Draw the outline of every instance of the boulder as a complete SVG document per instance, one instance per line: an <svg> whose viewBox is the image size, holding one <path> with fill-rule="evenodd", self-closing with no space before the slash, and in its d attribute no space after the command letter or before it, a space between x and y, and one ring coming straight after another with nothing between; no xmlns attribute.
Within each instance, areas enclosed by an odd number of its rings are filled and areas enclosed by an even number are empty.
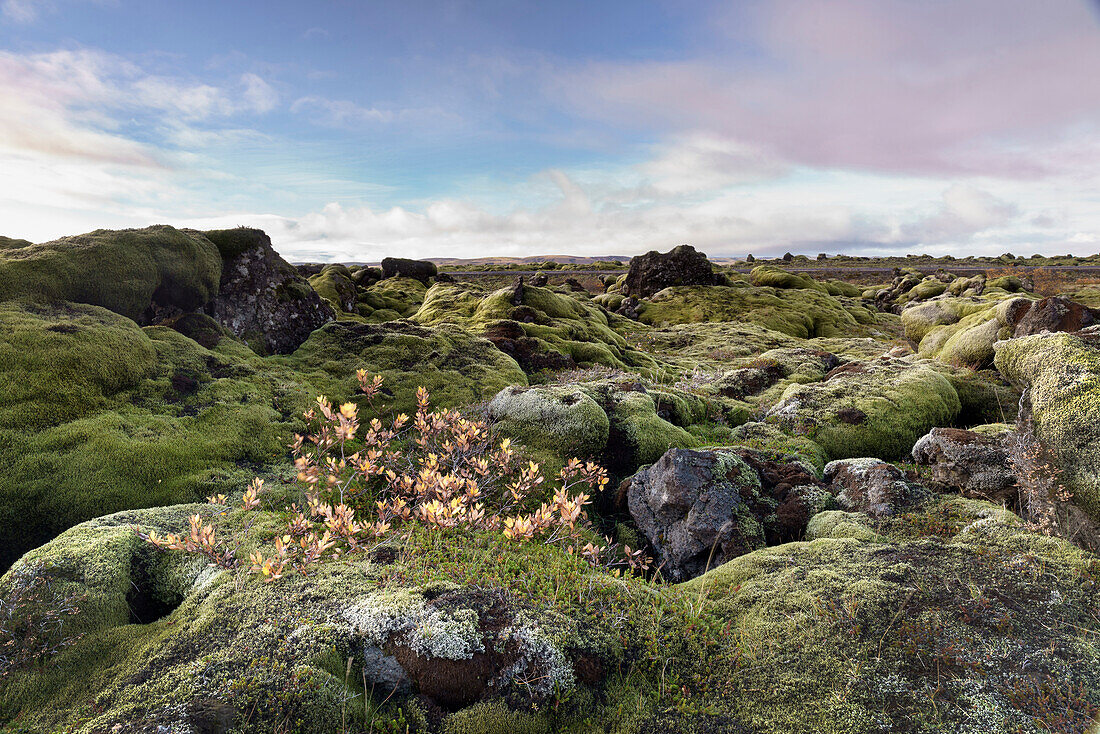
<svg viewBox="0 0 1100 734"><path fill-rule="evenodd" d="M733 451L674 449L667 452L653 465L637 473L632 480L627 495L629 510L637 525L654 547L662 572L673 580L686 580L700 575L740 555L765 546L764 529L758 519L775 508L763 503L761 481L756 472Z"/></svg>
<svg viewBox="0 0 1100 734"><path fill-rule="evenodd" d="M917 464L931 467L933 482L940 488L959 492L967 497L987 500L1000 504L1015 504L1017 492L1017 480L1005 446L1005 434L990 435L954 428L934 428L914 445L912 455Z"/></svg>
<svg viewBox="0 0 1100 734"><path fill-rule="evenodd" d="M825 466L824 481L830 484L830 489L835 495L840 508L848 512L865 513L873 517L886 517L921 504L931 498L931 492L921 485L908 481L902 471L895 466L876 458L860 458L834 461Z"/></svg>
<svg viewBox="0 0 1100 734"><path fill-rule="evenodd" d="M1064 297L1056 296L1028 303L1026 308L1021 309L1015 314L1016 318L1012 337L1019 337L1048 332L1076 332L1100 322L1100 309L1093 309Z"/></svg>
<svg viewBox="0 0 1100 734"><path fill-rule="evenodd" d="M200 309L261 354L287 354L298 348L314 330L335 318L335 314L297 270L275 252L267 235L256 229L239 228L204 233L218 248L224 258L218 294Z"/></svg>
<svg viewBox="0 0 1100 734"><path fill-rule="evenodd" d="M405 277L416 279L427 285L430 278L436 276L438 271L436 264L429 261L387 257L382 260L381 265L382 278Z"/></svg>
<svg viewBox="0 0 1100 734"><path fill-rule="evenodd" d="M704 254L697 252L691 245L681 245L666 253L654 251L631 259L623 290L623 294L638 298L646 298L670 286L703 285L713 285L716 281L710 262Z"/></svg>
<svg viewBox="0 0 1100 734"><path fill-rule="evenodd" d="M1094 328L1076 333L1046 333L1001 341L996 344L996 367L1006 379L1024 392L1017 428L1032 431L1035 438L1054 464L1064 472L1060 479L1073 496L1073 502L1100 523L1100 333Z"/></svg>
<svg viewBox="0 0 1100 734"><path fill-rule="evenodd" d="M848 362L832 370L823 381L807 384L791 384L766 415L787 433L811 437L834 459L868 456L883 458L898 458L909 455L915 442L933 427L951 424L962 409L958 393L933 363L908 357L898 358L881 357L874 360Z"/></svg>
<svg viewBox="0 0 1100 734"><path fill-rule="evenodd" d="M810 518L819 512L837 507L832 497L802 464L771 461L764 452L734 447L715 449L670 449L657 462L634 475L626 489L629 512L655 550L663 573L673 580L691 579L736 557L768 545L801 539Z"/></svg>

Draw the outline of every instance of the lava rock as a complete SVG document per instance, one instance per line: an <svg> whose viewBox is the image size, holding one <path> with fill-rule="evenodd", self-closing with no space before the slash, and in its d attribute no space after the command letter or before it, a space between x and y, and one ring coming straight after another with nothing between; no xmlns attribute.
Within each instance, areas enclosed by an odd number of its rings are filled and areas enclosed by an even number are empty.
<svg viewBox="0 0 1100 734"><path fill-rule="evenodd" d="M834 461L826 465L823 478L835 495L840 508L848 512L861 512L876 517L884 517L921 504L931 498L931 492L921 485L907 481L902 471L895 466L876 458L859 458Z"/></svg>
<svg viewBox="0 0 1100 734"><path fill-rule="evenodd" d="M314 330L335 318L335 314L296 269L274 251L269 237L260 230L240 228L203 233L223 252L223 266L218 294L200 309L236 336L244 340L258 352L265 354L283 354L295 351Z"/></svg>
<svg viewBox="0 0 1100 734"><path fill-rule="evenodd" d="M645 298L671 286L704 285L712 285L716 283L716 278L712 270L711 264L704 254L697 252L691 245L681 245L666 253L651 251L644 255L632 258L627 276L623 287L623 294L638 298Z"/></svg>
<svg viewBox="0 0 1100 734"><path fill-rule="evenodd" d="M420 281L427 285L430 278L435 277L438 272L436 264L428 261L388 257L381 260L382 279L394 277L409 277Z"/></svg>
<svg viewBox="0 0 1100 734"><path fill-rule="evenodd" d="M1054 296L1035 302L1025 302L1011 320L1014 324L1013 337L1022 337L1047 332L1076 332L1100 322L1100 309L1093 309L1061 296Z"/></svg>
<svg viewBox="0 0 1100 734"><path fill-rule="evenodd" d="M917 464L931 467L933 481L939 488L957 491L968 497L992 501L999 504L1014 503L1017 492L1017 480L1005 446L1005 439L1009 434L990 436L955 428L935 428L915 444L912 454Z"/></svg>

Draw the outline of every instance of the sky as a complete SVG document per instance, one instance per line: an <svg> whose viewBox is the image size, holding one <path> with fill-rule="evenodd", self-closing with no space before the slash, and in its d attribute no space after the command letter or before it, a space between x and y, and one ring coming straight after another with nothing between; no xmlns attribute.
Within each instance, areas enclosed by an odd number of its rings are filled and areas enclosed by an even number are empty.
<svg viewBox="0 0 1100 734"><path fill-rule="evenodd" d="M312 1L0 0L0 234L37 241L98 229L168 224L209 229L245 225L267 230L279 252L292 261L378 261L382 256L463 257L549 255L630 255L687 242L712 256L804 254L1090 254L1100 251L1100 8L1096 0L565 0Z"/></svg>

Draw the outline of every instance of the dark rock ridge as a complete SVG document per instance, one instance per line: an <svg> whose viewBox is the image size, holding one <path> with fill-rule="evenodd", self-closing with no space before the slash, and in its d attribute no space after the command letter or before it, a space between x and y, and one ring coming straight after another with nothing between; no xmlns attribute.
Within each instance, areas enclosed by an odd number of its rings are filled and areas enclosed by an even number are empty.
<svg viewBox="0 0 1100 734"><path fill-rule="evenodd" d="M336 317L334 313L296 269L280 257L272 248L270 238L260 230L239 228L205 233L219 248L223 256L222 274L217 295L200 309L260 353L290 353L303 343L314 330Z"/></svg>
<svg viewBox="0 0 1100 734"><path fill-rule="evenodd" d="M811 515L834 506L831 495L801 466L768 461L747 449L670 449L653 465L636 473L626 491L630 513L655 550L663 573L673 580L691 579L734 558L769 545L800 538Z"/></svg>
<svg viewBox="0 0 1100 734"><path fill-rule="evenodd" d="M429 283L429 279L437 275L438 270L435 263L427 261L388 257L382 260L381 265L382 278L405 277L416 279L427 285Z"/></svg>
<svg viewBox="0 0 1100 734"><path fill-rule="evenodd" d="M712 285L718 282L709 261L703 253L699 253L690 245L681 245L666 253L651 251L646 254L632 258L623 288L622 293L635 298L646 298L668 287L694 285Z"/></svg>
<svg viewBox="0 0 1100 734"><path fill-rule="evenodd" d="M916 443L912 453L917 464L931 467L933 481L937 488L956 491L968 497L987 500L1002 504L1015 504L1018 483L1005 446L1006 434L991 436L955 428L935 428Z"/></svg>

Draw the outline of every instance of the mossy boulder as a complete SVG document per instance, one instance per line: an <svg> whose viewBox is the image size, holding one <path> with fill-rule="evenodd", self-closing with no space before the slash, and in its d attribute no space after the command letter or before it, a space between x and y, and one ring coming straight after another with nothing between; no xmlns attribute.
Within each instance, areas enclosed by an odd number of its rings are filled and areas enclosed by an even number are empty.
<svg viewBox="0 0 1100 734"><path fill-rule="evenodd" d="M697 446L701 440L685 429L704 420L707 404L700 398L674 390L653 388L638 381L599 380L586 383L508 388L497 395L489 405L489 414L506 433L559 462L569 459L579 450L581 458L597 458L608 468L619 474L630 474L640 466L655 461L670 448Z"/></svg>
<svg viewBox="0 0 1100 734"><path fill-rule="evenodd" d="M316 292L335 310L342 313L354 313L356 309L357 295L356 284L348 267L341 264L327 264L317 274L310 277L309 282Z"/></svg>
<svg viewBox="0 0 1100 734"><path fill-rule="evenodd" d="M80 636L49 661L10 673L0 691L0 726L15 722L34 731L71 726L74 732L109 732L113 726L186 727L196 711L222 708L232 728L249 732L269 731L289 719L302 732L332 731L343 722L365 728L371 716L388 724L425 718L413 697L453 710L481 701L505 698L533 709L555 692L565 694L593 680L592 667L615 654L616 640L609 624L591 621L573 604L546 606L546 599L515 589L457 585L430 571L440 558L431 534L420 531L409 542L418 576L427 572L435 578L420 584L397 581L411 553L372 557L361 553L350 563L327 563L307 576L293 575L274 583L208 566L195 556L158 550L135 535L135 528L163 533L185 530L189 514L199 514L228 534L251 528L242 552L268 548L271 535L286 527L283 515L203 505L117 513L76 527L25 556L0 581L0 600L26 578L37 576L60 598L78 599L79 612L64 619L64 633ZM557 567L571 585L607 587L614 598L631 596L610 589L613 581L560 551L507 543L501 536L474 535L465 540L499 564L498 578L523 576L518 566ZM447 568L473 570L476 554L451 558Z"/></svg>
<svg viewBox="0 0 1100 734"><path fill-rule="evenodd" d="M933 427L951 425L961 410L958 394L947 379L933 366L911 357L896 359L884 357L873 361L847 363L832 371L824 381L805 385L795 384L789 386L778 403L768 411L768 419L777 423L785 432L808 437L821 446L832 459L858 457L897 458L908 455L914 443Z"/></svg>
<svg viewBox="0 0 1100 734"><path fill-rule="evenodd" d="M564 458L576 457L589 458L600 456L606 447L609 435L610 421L604 409L587 393L575 385L551 385L535 388L517 386L505 388L493 398L488 407L489 414L498 424L501 429L527 446L553 452Z"/></svg>
<svg viewBox="0 0 1100 734"><path fill-rule="evenodd" d="M1000 342L996 346L996 367L1005 377L1024 392L1030 411L1019 417L1026 422L1030 421L1036 437L1053 454L1054 460L1066 471L1062 478L1073 495L1073 500L1095 520L1100 520L1100 339L1093 331L1079 334L1052 333L1036 335Z"/></svg>
<svg viewBox="0 0 1100 734"><path fill-rule="evenodd" d="M417 312L425 298L428 287L418 279L407 277L391 277L379 281L364 289L359 290L356 312L370 322L378 323L412 316Z"/></svg>
<svg viewBox="0 0 1100 734"><path fill-rule="evenodd" d="M217 294L222 271L222 256L217 246L200 232L160 225L141 229L96 231L43 243L0 249L0 301L24 298L42 302L64 301L101 306L139 322L150 323L161 317L197 309Z"/></svg>

